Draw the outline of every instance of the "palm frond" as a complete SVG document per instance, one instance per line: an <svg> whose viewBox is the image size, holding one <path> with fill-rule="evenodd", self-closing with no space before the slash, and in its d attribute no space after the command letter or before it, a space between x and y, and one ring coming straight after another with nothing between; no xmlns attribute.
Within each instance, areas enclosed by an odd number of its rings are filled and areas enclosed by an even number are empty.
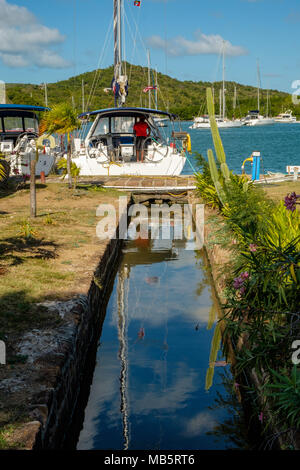
<svg viewBox="0 0 300 470"><path fill-rule="evenodd" d="M76 112L70 104L66 103L61 103L56 105L49 111L44 113L40 123L40 127L39 130L41 135L45 133L49 135L56 133L57 134L67 134L79 128L81 124L77 117Z"/></svg>

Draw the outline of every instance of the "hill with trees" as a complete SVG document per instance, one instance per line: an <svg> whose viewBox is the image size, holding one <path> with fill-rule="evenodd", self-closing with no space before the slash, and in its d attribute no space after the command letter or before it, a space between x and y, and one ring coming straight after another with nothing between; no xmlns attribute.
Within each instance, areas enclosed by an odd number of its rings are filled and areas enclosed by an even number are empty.
<svg viewBox="0 0 300 470"><path fill-rule="evenodd" d="M113 66L107 68L85 73L72 77L67 80L47 84L48 106L63 102L70 102L78 112L82 112L82 83L84 83L84 91L85 111L115 106L113 93L103 89L109 88L113 77ZM198 115L206 113L205 89L209 86L213 86L215 97L216 114L219 110L219 91L222 87L222 82L208 83L210 82L181 81L158 72L157 77L159 90L158 95L158 108L162 110L168 110L179 115L181 119L189 120ZM232 82L226 82L226 107L228 117L241 117L246 115L249 110L257 108L257 88ZM129 78L129 93L126 104L130 106L149 106L148 93L143 92L144 87L148 85L148 72L147 68L126 63L127 74ZM7 84L7 101L16 104L24 104L45 105L44 85L32 84L12 84ZM275 90L269 90L269 103L267 103L267 90L260 90L260 114L266 114L269 108L269 115L274 116L290 108L300 120L300 105L293 105L290 94ZM235 86L237 95L236 108L233 110L233 99ZM151 106L155 107L154 93L152 91Z"/></svg>

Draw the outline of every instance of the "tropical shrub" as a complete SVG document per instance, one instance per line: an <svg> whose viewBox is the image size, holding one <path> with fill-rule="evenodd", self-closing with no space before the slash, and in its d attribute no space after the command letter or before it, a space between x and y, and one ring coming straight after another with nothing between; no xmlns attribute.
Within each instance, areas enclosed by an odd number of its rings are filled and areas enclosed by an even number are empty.
<svg viewBox="0 0 300 470"><path fill-rule="evenodd" d="M202 165L203 171L201 175L197 175L197 185L207 203L213 199L213 206L218 208L223 218L225 229L234 239L234 247L237 255L231 262L231 273L227 274L227 284L224 292L226 301L223 306L225 327L223 344L226 353L226 336L236 348L237 372L254 369L263 384L262 393L270 399L272 409L278 418L283 419L287 416L287 424L295 430L300 426L300 378L296 367L292 370L291 354L293 341L300 338L300 213L296 209L299 197L293 192L278 204L267 198L262 189L248 181L244 176L232 175L226 164L226 157L215 120L211 91L207 90L207 100L213 139L217 160L214 157L213 150L208 149L208 163ZM214 198L208 198L212 191L211 186L215 187ZM207 174L209 168L211 178Z"/></svg>
<svg viewBox="0 0 300 470"><path fill-rule="evenodd" d="M81 168L77 167L76 163L72 161L71 163L71 167L70 169L74 187L76 189L77 179L80 173L80 169ZM58 161L57 166L57 168L63 170L63 175L65 178L68 174L68 163L66 158L62 158Z"/></svg>
<svg viewBox="0 0 300 470"><path fill-rule="evenodd" d="M295 364L292 370L282 369L278 372L276 370L272 370L272 383L267 384L267 395L272 399L274 410L280 421L284 427L293 427L296 429L300 429L300 372Z"/></svg>

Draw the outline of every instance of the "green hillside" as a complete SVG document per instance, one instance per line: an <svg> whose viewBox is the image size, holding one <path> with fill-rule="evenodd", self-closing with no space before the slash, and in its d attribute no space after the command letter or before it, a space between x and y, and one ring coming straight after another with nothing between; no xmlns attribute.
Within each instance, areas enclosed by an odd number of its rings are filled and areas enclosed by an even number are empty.
<svg viewBox="0 0 300 470"><path fill-rule="evenodd" d="M79 113L82 109L82 80L84 81L85 95L85 102L89 110L115 106L112 92L105 93L104 88L109 87L113 76L113 66L105 69L82 74L63 81L47 84L49 106L62 101L68 101L74 104ZM172 112L176 113L183 119L189 120L200 113L205 113L205 89L213 84L206 82L180 81L158 72L159 91L158 96L158 107L163 110L168 108ZM226 82L226 104L228 117L242 117L251 109L257 109L257 88L232 82ZM127 64L127 74L130 78L130 84L127 106L148 106L148 94L141 92L148 82L147 69L143 67ZM7 96L8 102L15 103L44 105L44 90L42 85L22 84L7 84ZM274 116L287 109L292 109L294 114L300 119L300 105L293 105L291 95L275 90L270 90L269 95L270 99L269 114ZM267 90L261 90L261 113L266 115L267 107ZM215 94L216 114L219 109L219 91L222 86L221 82L213 83ZM234 86L237 86L237 107L233 113L233 104ZM90 95L94 83L94 94ZM154 95L151 102L154 108Z"/></svg>

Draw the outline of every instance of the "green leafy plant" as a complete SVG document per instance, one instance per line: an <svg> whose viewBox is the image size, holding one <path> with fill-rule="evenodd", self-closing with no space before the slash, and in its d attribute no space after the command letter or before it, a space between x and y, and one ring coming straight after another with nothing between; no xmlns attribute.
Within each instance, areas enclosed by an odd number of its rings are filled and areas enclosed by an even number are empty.
<svg viewBox="0 0 300 470"><path fill-rule="evenodd" d="M299 429L300 427L300 372L295 364L290 373L285 369L280 369L280 371L272 370L271 374L272 383L266 384L266 395L272 399L274 411L280 417L283 424L288 427L289 426Z"/></svg>
<svg viewBox="0 0 300 470"><path fill-rule="evenodd" d="M54 225L55 223L53 219L50 215L51 214L48 214L44 217L43 222L46 225Z"/></svg>
<svg viewBox="0 0 300 470"><path fill-rule="evenodd" d="M66 167L68 176L69 188L72 188L72 176L71 153L70 134L81 126L81 122L78 120L76 111L71 104L67 103L61 103L56 105L49 111L44 114L40 124L40 134L46 133L49 135L57 133L58 134L67 134L68 141L67 162Z"/></svg>
<svg viewBox="0 0 300 470"><path fill-rule="evenodd" d="M75 190L77 183L77 179L80 173L80 168L74 163L76 162L71 162L71 167L70 169L73 182L73 186ZM65 178L68 174L68 164L67 159L63 158L62 158L58 161L57 166L57 168L63 170L63 175Z"/></svg>
<svg viewBox="0 0 300 470"><path fill-rule="evenodd" d="M20 229L18 233L19 236L23 237L28 240L33 239L37 237L37 233L35 229L28 220L25 220L21 223L20 228Z"/></svg>

